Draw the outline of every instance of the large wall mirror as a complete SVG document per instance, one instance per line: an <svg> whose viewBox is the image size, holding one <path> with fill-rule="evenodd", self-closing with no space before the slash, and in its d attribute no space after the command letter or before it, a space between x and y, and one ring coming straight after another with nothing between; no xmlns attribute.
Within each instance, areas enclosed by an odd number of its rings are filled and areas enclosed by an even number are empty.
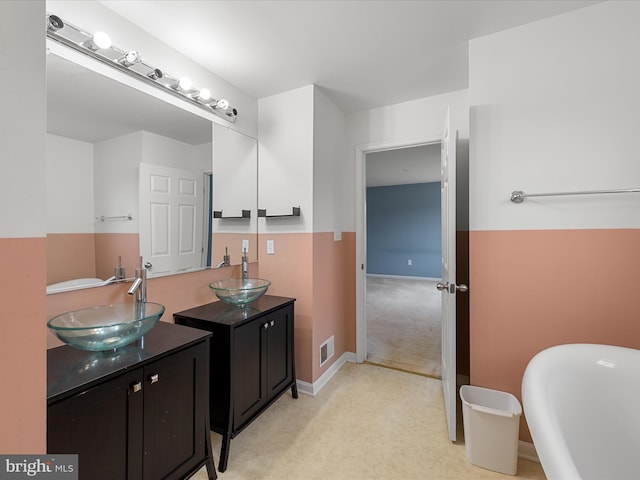
<svg viewBox="0 0 640 480"><path fill-rule="evenodd" d="M256 140L224 127L215 127L210 120L131 87L50 52L47 56L47 281L49 293L86 286L107 284L124 271L124 278L131 278L142 257L150 277L188 272L219 265L227 239L216 240L216 231L238 234L242 241L255 245L258 234L252 219L230 220L214 218L216 189L234 165L244 165L245 173L253 171L244 184L249 197L253 197L250 217L256 216L257 156ZM214 164L214 143L227 146L219 152ZM240 255L230 256L232 265L241 263Z"/></svg>

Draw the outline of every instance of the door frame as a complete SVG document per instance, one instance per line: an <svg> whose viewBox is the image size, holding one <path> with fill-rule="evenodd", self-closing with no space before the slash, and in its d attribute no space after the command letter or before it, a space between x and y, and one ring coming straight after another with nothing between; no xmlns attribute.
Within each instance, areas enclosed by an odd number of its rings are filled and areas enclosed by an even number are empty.
<svg viewBox="0 0 640 480"><path fill-rule="evenodd" d="M442 142L441 134L419 139L402 141L390 141L364 144L356 146L355 153L356 231L356 260L355 264L356 292L356 363L363 363L366 359L366 160L366 154L371 153L433 144Z"/></svg>

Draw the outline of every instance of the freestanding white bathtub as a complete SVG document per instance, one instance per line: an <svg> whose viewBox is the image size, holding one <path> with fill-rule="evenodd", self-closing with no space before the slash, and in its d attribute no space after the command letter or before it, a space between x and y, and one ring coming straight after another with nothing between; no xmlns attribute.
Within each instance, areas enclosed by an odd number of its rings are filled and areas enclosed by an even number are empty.
<svg viewBox="0 0 640 480"><path fill-rule="evenodd" d="M640 350L613 346L593 344L569 344L549 348L536 355L527 366L523 380L522 393L525 416L539 457L548 479L590 479L607 480L640 478Z"/></svg>

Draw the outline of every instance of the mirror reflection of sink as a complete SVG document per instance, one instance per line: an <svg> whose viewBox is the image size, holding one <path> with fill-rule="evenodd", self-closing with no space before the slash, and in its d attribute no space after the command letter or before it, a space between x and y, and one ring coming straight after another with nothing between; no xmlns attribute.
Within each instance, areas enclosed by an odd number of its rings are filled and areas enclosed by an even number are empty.
<svg viewBox="0 0 640 480"><path fill-rule="evenodd" d="M137 340L154 327L162 316L165 310L164 305L148 302L143 303L124 303L98 306L73 311L58 315L49 320L47 325L59 339L70 346L84 350L95 351L107 351L125 346Z"/></svg>
<svg viewBox="0 0 640 480"><path fill-rule="evenodd" d="M254 278L245 279L237 278L230 278L213 282L208 286L222 302L236 306L243 307L260 298L267 290L272 282L267 280Z"/></svg>

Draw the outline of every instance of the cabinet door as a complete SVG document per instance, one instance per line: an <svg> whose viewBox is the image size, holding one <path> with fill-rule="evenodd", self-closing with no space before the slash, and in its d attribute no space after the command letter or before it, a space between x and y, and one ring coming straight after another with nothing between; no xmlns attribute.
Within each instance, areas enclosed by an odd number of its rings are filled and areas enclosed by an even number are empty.
<svg viewBox="0 0 640 480"><path fill-rule="evenodd" d="M267 402L275 396L279 394L291 385L292 381L292 361L293 317L291 308L287 307L274 312L265 318L268 323L266 351L266 368Z"/></svg>
<svg viewBox="0 0 640 480"><path fill-rule="evenodd" d="M264 404L266 393L266 386L264 381L266 373L263 356L267 326L265 318L261 317L253 321L240 325L234 329L232 351L232 363L231 368L232 374L233 416L233 431L237 430L257 412Z"/></svg>
<svg viewBox="0 0 640 480"><path fill-rule="evenodd" d="M138 369L71 397L49 406L47 412L47 449L49 454L58 453L79 454L79 479L101 480L125 479L136 480L142 478L142 465L139 459L142 446L142 421L143 391L132 387L142 382L142 369Z"/></svg>
<svg viewBox="0 0 640 480"><path fill-rule="evenodd" d="M164 358L144 367L144 479L155 480L163 478L181 478L205 457L205 418L203 413L207 407L204 393L208 391L208 361L207 351L208 345L203 343Z"/></svg>

